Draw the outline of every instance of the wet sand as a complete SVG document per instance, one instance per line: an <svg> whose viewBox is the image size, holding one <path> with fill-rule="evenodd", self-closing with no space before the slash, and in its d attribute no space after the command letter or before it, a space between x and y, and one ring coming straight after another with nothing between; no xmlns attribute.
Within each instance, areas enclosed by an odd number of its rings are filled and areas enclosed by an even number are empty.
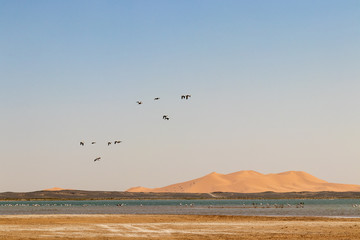
<svg viewBox="0 0 360 240"><path fill-rule="evenodd" d="M220 216L166 215L4 215L0 216L0 239L12 240L17 239L138 239L251 239L314 239L318 240L341 239L360 239L360 219L338 218L296 217Z"/></svg>

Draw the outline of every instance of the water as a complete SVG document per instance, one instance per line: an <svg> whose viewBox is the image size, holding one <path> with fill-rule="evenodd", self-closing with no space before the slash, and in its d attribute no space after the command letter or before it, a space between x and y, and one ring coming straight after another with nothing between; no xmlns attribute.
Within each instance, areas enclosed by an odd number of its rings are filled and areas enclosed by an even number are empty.
<svg viewBox="0 0 360 240"><path fill-rule="evenodd" d="M332 200L318 199L284 199L280 200L122 200L100 200L78 201L0 201L0 215L53 214L167 214L190 215L236 215L259 216L315 216L338 217L360 217L360 199L336 199Z"/></svg>

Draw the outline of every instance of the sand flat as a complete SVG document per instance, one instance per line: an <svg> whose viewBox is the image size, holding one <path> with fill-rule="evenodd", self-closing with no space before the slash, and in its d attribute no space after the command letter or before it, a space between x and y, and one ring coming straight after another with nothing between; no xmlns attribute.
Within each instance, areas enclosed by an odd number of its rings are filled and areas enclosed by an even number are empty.
<svg viewBox="0 0 360 240"><path fill-rule="evenodd" d="M342 218L293 217L264 217L242 216L207 216L153 215L5 215L0 217L0 239L95 239L321 239L360 239L360 219Z"/></svg>

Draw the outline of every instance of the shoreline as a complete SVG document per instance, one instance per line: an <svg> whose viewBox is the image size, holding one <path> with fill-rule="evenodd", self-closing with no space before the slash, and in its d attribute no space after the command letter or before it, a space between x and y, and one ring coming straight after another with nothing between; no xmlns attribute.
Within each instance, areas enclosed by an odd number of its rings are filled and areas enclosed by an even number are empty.
<svg viewBox="0 0 360 240"><path fill-rule="evenodd" d="M215 217L213 216L228 217L239 217L252 218L257 217L261 218L292 219L292 218L297 219L337 219L347 219L360 220L360 216L334 216L312 215L313 216L299 215L253 215L215 215L185 214L151 214L143 213L145 214L139 213L126 213L118 214L120 213L106 214L102 213L78 214L62 214L64 213L56 214L52 213L46 214L48 213L38 214L40 213L34 214L0 214L0 218L8 218L17 217L21 218L21 217L25 218L40 217L38 218L47 217L65 217L63 216L72 217L95 217L110 216L114 217L119 216L137 216L141 217L148 216L172 216L176 217L189 216L193 217L194 216Z"/></svg>
<svg viewBox="0 0 360 240"><path fill-rule="evenodd" d="M190 214L115 214L117 213L111 214L104 214L102 213L96 214L90 213L92 214L56 214L50 213L52 214L8 214L0 215L0 220L3 218L46 218L69 217L89 218L104 217L150 217L148 216L155 217L188 217L192 218L194 217L213 218L211 217L224 218L258 218L271 219L276 220L274 219L289 220L297 220L301 219L306 220L306 219L327 220L332 220L343 219L359 221L360 223L360 217L348 216L307 216L301 215L297 216L283 215L219 215L213 214L215 215Z"/></svg>

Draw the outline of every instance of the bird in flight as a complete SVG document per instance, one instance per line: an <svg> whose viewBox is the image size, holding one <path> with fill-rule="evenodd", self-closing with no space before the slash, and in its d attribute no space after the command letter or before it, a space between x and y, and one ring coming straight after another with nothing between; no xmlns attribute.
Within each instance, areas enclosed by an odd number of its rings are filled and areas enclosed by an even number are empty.
<svg viewBox="0 0 360 240"><path fill-rule="evenodd" d="M139 105L141 105L143 103L140 101L135 102Z"/></svg>
<svg viewBox="0 0 360 240"><path fill-rule="evenodd" d="M123 142L121 141L114 141L114 144L117 144Z"/></svg>
<svg viewBox="0 0 360 240"><path fill-rule="evenodd" d="M183 95L182 94L181 99L186 99L186 100L190 98L192 96L190 95Z"/></svg>
<svg viewBox="0 0 360 240"><path fill-rule="evenodd" d="M100 157L98 157L94 159L94 162L98 161L102 158Z"/></svg>
<svg viewBox="0 0 360 240"><path fill-rule="evenodd" d="M80 142L80 146L84 146L84 142Z"/></svg>

